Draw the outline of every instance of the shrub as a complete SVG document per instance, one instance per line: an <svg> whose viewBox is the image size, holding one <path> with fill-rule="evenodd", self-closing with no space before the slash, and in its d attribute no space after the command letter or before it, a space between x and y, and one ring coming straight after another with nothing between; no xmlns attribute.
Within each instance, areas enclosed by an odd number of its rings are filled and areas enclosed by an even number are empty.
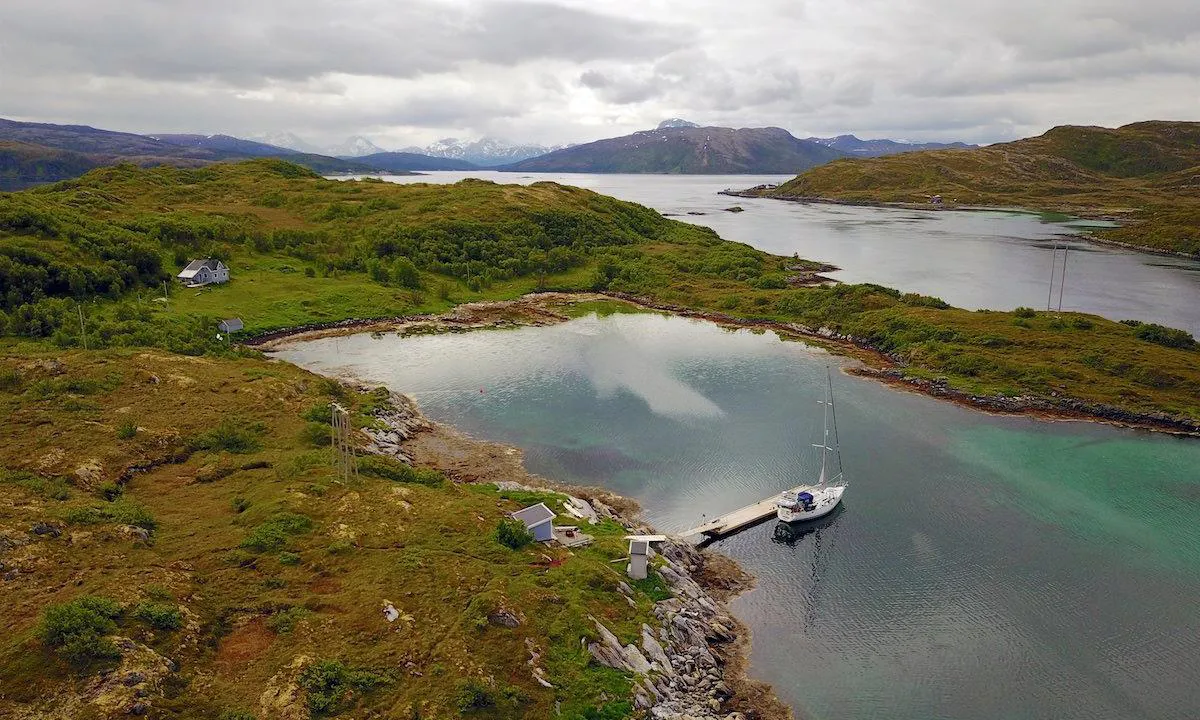
<svg viewBox="0 0 1200 720"><path fill-rule="evenodd" d="M11 484L22 487L44 498L64 501L71 497L70 487L64 479L59 477L46 478L26 471L13 471L0 468L0 483Z"/></svg>
<svg viewBox="0 0 1200 720"><path fill-rule="evenodd" d="M1089 319L1081 317L1074 317L1071 324L1075 329L1084 330L1090 330L1094 328L1094 323Z"/></svg>
<svg viewBox="0 0 1200 720"><path fill-rule="evenodd" d="M260 437L265 431L265 426L260 422L250 422L236 418L227 418L214 428L193 438L189 444L193 450L226 451L233 453L247 453L256 451L261 448Z"/></svg>
<svg viewBox="0 0 1200 720"><path fill-rule="evenodd" d="M178 608L171 604L159 602L142 602L134 610L133 616L158 630L177 630L183 626L183 618Z"/></svg>
<svg viewBox="0 0 1200 720"><path fill-rule="evenodd" d="M84 596L64 604L48 606L44 611L40 631L43 643L53 649L73 663L82 664L95 660L117 658L120 654L116 647L106 636L116 631L115 619L121 614L120 606L112 599L96 596Z"/></svg>
<svg viewBox="0 0 1200 720"><path fill-rule="evenodd" d="M313 447L326 447L332 445L332 436L330 425L316 422L307 422L301 433L301 440L306 444Z"/></svg>
<svg viewBox="0 0 1200 720"><path fill-rule="evenodd" d="M352 696L354 691L364 692L388 682L385 677L371 672L351 669L342 662L334 660L321 660L305 668L298 677L298 684L305 690L310 711L315 715L322 715L336 711L341 704Z"/></svg>
<svg viewBox="0 0 1200 720"><path fill-rule="evenodd" d="M495 538L501 544L514 550L518 550L528 545L534 541L534 537L521 521L513 519L504 519L499 522L495 531Z"/></svg>
<svg viewBox="0 0 1200 720"><path fill-rule="evenodd" d="M126 440L134 438L136 436L138 428L135 422L127 421L118 426L116 433L118 439Z"/></svg>
<svg viewBox="0 0 1200 720"><path fill-rule="evenodd" d="M281 565L295 566L299 564L301 560L301 556L299 554L292 552L283 552L277 557Z"/></svg>
<svg viewBox="0 0 1200 720"><path fill-rule="evenodd" d="M301 416L306 420L317 423L323 423L327 426L331 423L331 403L326 402L324 403L319 403L307 409Z"/></svg>
<svg viewBox="0 0 1200 720"><path fill-rule="evenodd" d="M456 685L455 696L456 706L460 712L465 713L488 709L495 706L495 700L489 688L479 680L473 679L460 680Z"/></svg>
<svg viewBox="0 0 1200 720"><path fill-rule="evenodd" d="M394 458L383 455L366 455L356 459L359 473L361 473L395 481L424 485L431 487L440 487L445 483L446 479L444 475L435 470L420 468L414 468Z"/></svg>
<svg viewBox="0 0 1200 720"><path fill-rule="evenodd" d="M0 390L14 390L20 387L21 380L21 376L18 370L14 368L5 368L0 371Z"/></svg>
<svg viewBox="0 0 1200 720"><path fill-rule="evenodd" d="M123 486L112 482L102 484L98 491L102 498L110 502L115 501L123 495Z"/></svg>
<svg viewBox="0 0 1200 720"><path fill-rule="evenodd" d="M275 613L266 623L269 629L279 634L290 633L294 628L298 622L311 615L310 611L302 607L290 607Z"/></svg>
<svg viewBox="0 0 1200 720"><path fill-rule="evenodd" d="M1036 311L1031 308L1025 307L1018 307L1013 312L1014 315L1019 318L1032 318L1036 317Z"/></svg>
<svg viewBox="0 0 1200 720"><path fill-rule="evenodd" d="M295 535L304 534L312 529L312 521L309 517L294 513L283 513L255 527L240 544L240 547L256 550L261 552L282 549L286 543L288 535Z"/></svg>
<svg viewBox="0 0 1200 720"><path fill-rule="evenodd" d="M64 519L68 522L74 524L94 524L113 523L137 526L150 531L156 529L156 521L145 507L133 502L121 499L107 505L77 508L66 513Z"/></svg>
<svg viewBox="0 0 1200 720"><path fill-rule="evenodd" d="M251 712L239 710L225 710L218 716L217 720L257 720L256 716Z"/></svg>
<svg viewBox="0 0 1200 720"><path fill-rule="evenodd" d="M933 296L927 296L914 293L906 293L901 296L901 302L907 305L915 307L927 307L937 309L946 309L951 308L949 304L940 298Z"/></svg>
<svg viewBox="0 0 1200 720"><path fill-rule="evenodd" d="M231 502L231 506L235 513L239 514L245 511L250 505L250 501L243 497L234 497Z"/></svg>
<svg viewBox="0 0 1200 720"><path fill-rule="evenodd" d="M1183 330L1175 329L1152 323L1146 323L1136 327L1134 334L1140 339L1167 347L1183 349L1192 349L1195 345L1195 340L1191 334Z"/></svg>
<svg viewBox="0 0 1200 720"><path fill-rule="evenodd" d="M343 539L335 541L328 546L327 551L331 554L344 554L353 550L354 544L348 540Z"/></svg>

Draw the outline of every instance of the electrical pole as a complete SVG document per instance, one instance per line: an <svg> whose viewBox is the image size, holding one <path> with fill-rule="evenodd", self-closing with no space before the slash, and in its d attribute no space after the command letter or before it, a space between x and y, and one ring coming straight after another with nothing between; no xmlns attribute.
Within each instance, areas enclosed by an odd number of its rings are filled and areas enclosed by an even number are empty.
<svg viewBox="0 0 1200 720"><path fill-rule="evenodd" d="M1062 312L1063 294L1065 287L1065 279L1067 267L1066 268L1067 260L1067 253L1069 248L1064 242L1064 252L1062 272L1060 283L1060 289L1058 303L1058 311Z"/></svg>
<svg viewBox="0 0 1200 720"><path fill-rule="evenodd" d="M79 315L81 334L81 339L84 350L88 350L87 344L84 317L81 304L77 302L77 308Z"/></svg>

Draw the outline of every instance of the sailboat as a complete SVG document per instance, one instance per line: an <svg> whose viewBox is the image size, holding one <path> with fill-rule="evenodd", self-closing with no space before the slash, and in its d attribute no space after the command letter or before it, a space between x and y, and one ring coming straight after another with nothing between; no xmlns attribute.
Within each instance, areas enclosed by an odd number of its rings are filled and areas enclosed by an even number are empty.
<svg viewBox="0 0 1200 720"><path fill-rule="evenodd" d="M776 504L777 518L785 522L796 522L812 520L828 514L838 505L847 487L842 470L836 428L836 415L833 400L831 372L827 366L827 399L820 401L824 408L824 431L822 443L813 445L821 450L821 469L817 485L798 487L781 494ZM831 453L837 457L838 472L833 478L828 477L828 460ZM831 447L830 440L831 419L833 434Z"/></svg>

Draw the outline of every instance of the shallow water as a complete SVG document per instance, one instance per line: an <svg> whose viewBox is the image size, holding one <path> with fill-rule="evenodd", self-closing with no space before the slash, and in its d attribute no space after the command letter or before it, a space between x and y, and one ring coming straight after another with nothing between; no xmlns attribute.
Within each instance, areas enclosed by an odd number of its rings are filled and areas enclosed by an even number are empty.
<svg viewBox="0 0 1200 720"><path fill-rule="evenodd" d="M843 269L832 276L846 282L875 282L904 291L935 295L958 307L1006 310L1021 306L1045 309L1048 298L1051 252L1056 242L1069 246L1063 308L1098 314L1109 318L1155 321L1200 335L1200 261L1158 256L1065 239L1089 223L1042 222L1036 214L1001 212L918 211L799 203L720 196L719 190L782 182L791 176L708 176L508 173L475 171L430 173L424 176L387 177L394 182L454 182L467 177L480 177L502 183L527 183L548 180L584 187L676 215L679 220L710 226L726 239L743 242L769 252L826 261ZM732 214L723 209L736 204L746 211ZM1051 300L1058 307L1058 279Z"/></svg>
<svg viewBox="0 0 1200 720"><path fill-rule="evenodd" d="M717 544L759 578L757 588L734 602L734 609L753 629L752 673L770 682L802 718L1200 718L1200 606L1200 442L1102 426L987 415L835 372L838 426L850 488L839 512L793 533L770 521ZM564 481L603 485L640 500L650 521L664 531L675 531L814 477L825 366L838 360L802 344L677 317L614 315L548 327L412 338L356 336L311 341L283 351L280 357L321 372L366 378L415 395L428 415L481 437L523 447L530 470Z"/></svg>

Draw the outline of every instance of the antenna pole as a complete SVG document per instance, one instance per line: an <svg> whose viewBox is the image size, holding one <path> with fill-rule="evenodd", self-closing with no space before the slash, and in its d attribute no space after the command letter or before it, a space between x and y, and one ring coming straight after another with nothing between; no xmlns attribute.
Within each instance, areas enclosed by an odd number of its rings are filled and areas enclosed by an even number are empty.
<svg viewBox="0 0 1200 720"><path fill-rule="evenodd" d="M1064 254L1061 279L1060 282L1060 289L1058 303L1058 311L1062 311L1063 294L1065 287L1065 279L1067 267L1066 268L1067 258L1067 253L1069 248L1064 242Z"/></svg>
<svg viewBox="0 0 1200 720"><path fill-rule="evenodd" d="M1050 276L1046 309L1049 311L1051 307L1053 292L1053 283L1056 267L1058 240L1056 235L1054 242L1051 261Z"/></svg>
<svg viewBox="0 0 1200 720"><path fill-rule="evenodd" d="M77 303L77 308L79 315L81 334L81 339L84 350L88 349L87 345L85 323L81 304Z"/></svg>

